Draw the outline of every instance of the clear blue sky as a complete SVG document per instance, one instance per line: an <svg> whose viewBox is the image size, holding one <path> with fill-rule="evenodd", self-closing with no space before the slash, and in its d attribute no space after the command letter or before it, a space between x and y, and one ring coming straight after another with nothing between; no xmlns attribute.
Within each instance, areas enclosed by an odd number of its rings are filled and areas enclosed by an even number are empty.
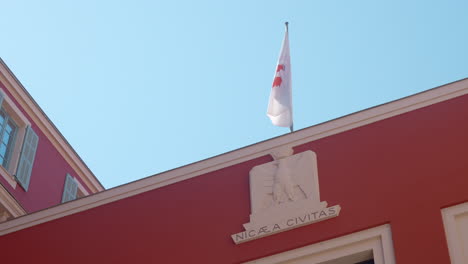
<svg viewBox="0 0 468 264"><path fill-rule="evenodd" d="M226 1L96 1L92 0L70 1L63 0L13 1L0 0L1 16L0 55L90 168L107 188L119 185L287 133L287 128L274 127L266 116L267 102L284 31L284 21L290 21L290 37L295 128L300 129L457 80L468 77L468 1L406 1L346 0L250 1L246 0Z"/></svg>

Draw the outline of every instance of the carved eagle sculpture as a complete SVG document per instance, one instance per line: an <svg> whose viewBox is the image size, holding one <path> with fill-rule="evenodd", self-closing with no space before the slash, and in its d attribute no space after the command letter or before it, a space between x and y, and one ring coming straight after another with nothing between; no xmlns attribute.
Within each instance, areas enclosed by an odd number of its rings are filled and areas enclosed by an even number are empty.
<svg viewBox="0 0 468 264"><path fill-rule="evenodd" d="M294 188L297 184L293 180L293 173L288 166L285 158L291 156L293 152L292 148L285 148L283 149L279 149L271 153L274 160L275 160L273 164L276 168L274 175L272 190L273 197L273 201L277 204L296 200L294 192Z"/></svg>
<svg viewBox="0 0 468 264"><path fill-rule="evenodd" d="M277 203L283 203L288 201L288 200L292 201L296 200L294 192L294 188L295 184L292 179L292 171L289 169L287 164L284 159L278 159L274 165L277 167L274 177L273 186L273 200Z"/></svg>
<svg viewBox="0 0 468 264"><path fill-rule="evenodd" d="M252 213L258 213L269 209L276 206L298 201L308 199L315 189L315 183L311 180L315 170L312 154L307 152L292 156L293 152L292 149L281 149L270 153L275 161L254 167L250 173L251 201L251 209ZM319 198L317 193L317 202L319 202Z"/></svg>

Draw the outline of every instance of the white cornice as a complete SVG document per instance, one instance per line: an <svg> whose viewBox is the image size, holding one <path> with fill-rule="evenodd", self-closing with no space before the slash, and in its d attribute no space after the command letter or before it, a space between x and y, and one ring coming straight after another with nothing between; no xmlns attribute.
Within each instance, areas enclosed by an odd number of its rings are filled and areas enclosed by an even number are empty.
<svg viewBox="0 0 468 264"><path fill-rule="evenodd" d="M90 189L93 192L103 191L104 188L91 171L81 159L51 121L49 119L11 71L4 62L0 58L0 81L4 84L6 88L29 116L33 119L34 123L36 124L52 143L54 146L80 177Z"/></svg>
<svg viewBox="0 0 468 264"><path fill-rule="evenodd" d="M73 201L63 204L0 224L0 235L6 234L38 224L95 207L132 196L191 178L269 154L272 149L280 147L292 147L296 146L378 121L463 95L468 94L468 78L458 81L388 103L307 128L282 136L265 141L233 151L149 177Z"/></svg>

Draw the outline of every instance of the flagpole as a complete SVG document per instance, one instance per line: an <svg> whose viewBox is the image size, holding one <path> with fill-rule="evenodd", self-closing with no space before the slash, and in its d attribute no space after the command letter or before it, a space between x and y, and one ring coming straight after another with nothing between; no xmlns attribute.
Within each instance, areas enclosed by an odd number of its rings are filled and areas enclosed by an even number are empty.
<svg viewBox="0 0 468 264"><path fill-rule="evenodd" d="M286 32L288 32L288 26L289 22L285 21L287 22L285 22ZM290 128L289 126L290 130L291 133L294 132L293 124L291 124Z"/></svg>
<svg viewBox="0 0 468 264"><path fill-rule="evenodd" d="M288 22L285 22L285 33L280 52L279 58L277 63L268 105L267 114L274 126L286 127L290 127L290 132L294 131L293 127L292 112L292 98L291 79L290 58L289 51Z"/></svg>

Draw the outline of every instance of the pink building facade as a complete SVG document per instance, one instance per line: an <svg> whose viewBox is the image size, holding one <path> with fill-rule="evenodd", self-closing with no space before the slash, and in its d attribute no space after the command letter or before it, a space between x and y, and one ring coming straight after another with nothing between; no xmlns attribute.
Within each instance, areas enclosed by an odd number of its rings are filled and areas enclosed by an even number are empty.
<svg viewBox="0 0 468 264"><path fill-rule="evenodd" d="M84 196L104 190L101 184L68 143L9 69L4 62L0 60L0 222L8 220Z"/></svg>

